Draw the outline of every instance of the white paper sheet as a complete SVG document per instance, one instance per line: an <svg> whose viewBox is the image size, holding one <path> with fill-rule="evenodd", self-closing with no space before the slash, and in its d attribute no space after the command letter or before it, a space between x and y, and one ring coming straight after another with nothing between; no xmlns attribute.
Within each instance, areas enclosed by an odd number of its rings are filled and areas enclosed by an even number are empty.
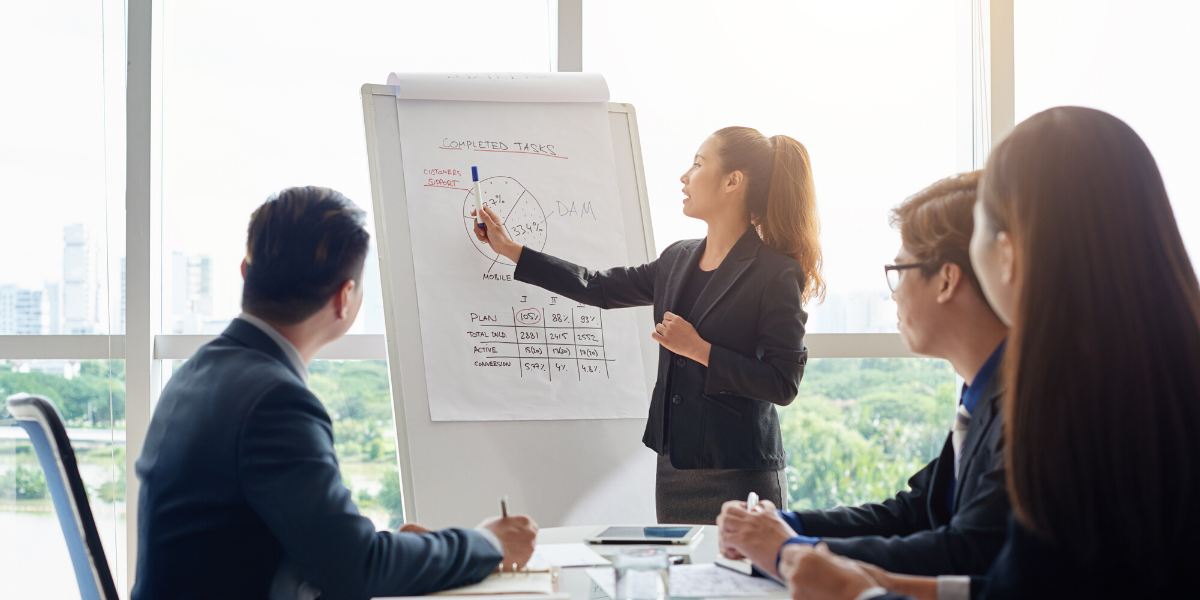
<svg viewBox="0 0 1200 600"><path fill-rule="evenodd" d="M552 573L544 572L492 573L483 580L477 583L447 590L431 593L430 596L484 596L510 594L540 594L544 597L553 593L553 582Z"/></svg>
<svg viewBox="0 0 1200 600"><path fill-rule="evenodd" d="M692 598L737 597L763 597L777 595L787 589L773 580L744 575L709 563L708 564L670 566L670 596ZM605 569L588 569L586 574L611 598L615 598L615 573L612 568Z"/></svg>
<svg viewBox="0 0 1200 600"><path fill-rule="evenodd" d="M563 544L540 544L536 546L533 559L545 562L551 565L561 567L574 567L608 565L610 561L597 553L583 543L567 543Z"/></svg>
<svg viewBox="0 0 1200 600"><path fill-rule="evenodd" d="M388 77L388 85L400 87L398 98L407 99L427 99L469 101L515 102L608 102L609 93L605 79L598 73L394 73Z"/></svg>
<svg viewBox="0 0 1200 600"><path fill-rule="evenodd" d="M397 100L410 227L431 419L437 421L532 420L644 417L648 398L634 312L600 310L512 279L515 265L473 236L471 165L478 165L484 202L501 214L510 235L525 246L594 268L629 265L605 103L530 103Z"/></svg>

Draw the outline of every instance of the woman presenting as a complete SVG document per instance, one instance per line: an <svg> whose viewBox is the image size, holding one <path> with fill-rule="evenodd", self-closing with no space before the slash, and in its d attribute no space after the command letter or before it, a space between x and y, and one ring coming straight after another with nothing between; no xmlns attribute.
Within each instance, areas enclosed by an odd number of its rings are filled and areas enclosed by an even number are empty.
<svg viewBox="0 0 1200 600"><path fill-rule="evenodd" d="M803 340L806 302L824 292L820 271L819 225L808 153L799 142L782 134L769 138L747 127L729 127L713 133L700 147L689 170L683 176L683 214L707 222L706 238L679 241L666 248L657 260L640 266L593 271L514 243L494 211L485 207L482 219L488 229L475 228L476 236L516 264L515 278L583 303L606 309L653 305L656 324L653 339L661 345L656 382L643 443L658 453L656 492L657 517L660 523L714 524L724 500L744 498L751 492L786 507L785 457L775 405L787 406L795 399L808 355Z"/></svg>

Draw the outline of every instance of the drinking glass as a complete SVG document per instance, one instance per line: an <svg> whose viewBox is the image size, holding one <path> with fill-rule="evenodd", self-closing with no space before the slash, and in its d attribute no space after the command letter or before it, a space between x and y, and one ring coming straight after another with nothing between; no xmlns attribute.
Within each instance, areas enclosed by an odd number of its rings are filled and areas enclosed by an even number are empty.
<svg viewBox="0 0 1200 600"><path fill-rule="evenodd" d="M632 547L618 550L611 558L615 573L615 581L616 597L612 600L667 600L669 593L669 577L670 555L664 547Z"/></svg>

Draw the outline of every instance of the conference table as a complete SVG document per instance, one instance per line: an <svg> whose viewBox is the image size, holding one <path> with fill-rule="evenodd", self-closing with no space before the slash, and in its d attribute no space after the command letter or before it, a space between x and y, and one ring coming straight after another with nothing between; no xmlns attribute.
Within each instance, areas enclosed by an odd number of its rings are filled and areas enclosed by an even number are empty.
<svg viewBox="0 0 1200 600"><path fill-rule="evenodd" d="M672 556L684 556L685 563L690 564L712 563L718 555L718 534L716 526L703 526L703 535L689 545L663 545ZM608 596L597 586L591 580L587 573L587 567L562 568L557 587L557 592L569 594L572 600L607 600ZM550 544L577 543L598 530L599 526L546 527L540 529L537 538L537 544ZM601 556L607 556L626 546L618 545L588 545ZM778 593L755 597L769 600L790 598L788 592L782 588Z"/></svg>

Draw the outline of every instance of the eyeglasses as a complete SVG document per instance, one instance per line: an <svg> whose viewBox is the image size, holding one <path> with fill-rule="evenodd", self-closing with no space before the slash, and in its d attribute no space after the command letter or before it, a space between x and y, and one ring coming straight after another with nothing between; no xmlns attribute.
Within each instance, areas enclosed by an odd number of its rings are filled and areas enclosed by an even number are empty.
<svg viewBox="0 0 1200 600"><path fill-rule="evenodd" d="M902 270L925 267L927 263L923 263L901 264L892 264L884 266L885 274L889 288L894 294L899 286Z"/></svg>

